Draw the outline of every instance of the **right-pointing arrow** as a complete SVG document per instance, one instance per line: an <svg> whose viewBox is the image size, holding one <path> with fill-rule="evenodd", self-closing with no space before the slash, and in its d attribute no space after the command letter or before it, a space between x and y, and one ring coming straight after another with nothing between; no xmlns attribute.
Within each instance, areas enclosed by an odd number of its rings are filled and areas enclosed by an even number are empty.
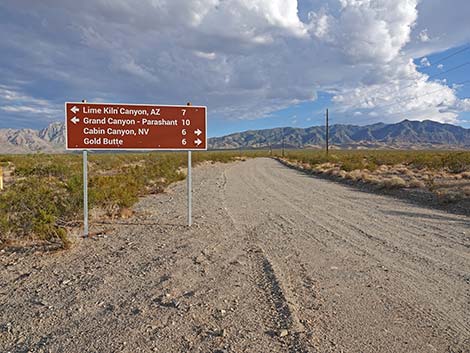
<svg viewBox="0 0 470 353"><path fill-rule="evenodd" d="M202 133L203 132L199 129L195 130L194 133L198 136L200 136Z"/></svg>
<svg viewBox="0 0 470 353"><path fill-rule="evenodd" d="M71 111L75 114L79 111L79 110L80 109L75 106L74 105L71 109Z"/></svg>
<svg viewBox="0 0 470 353"><path fill-rule="evenodd" d="M74 116L71 120L72 123L76 124L81 120L79 118L75 117Z"/></svg>
<svg viewBox="0 0 470 353"><path fill-rule="evenodd" d="M203 142L198 138L199 139L195 140L195 144L198 146Z"/></svg>

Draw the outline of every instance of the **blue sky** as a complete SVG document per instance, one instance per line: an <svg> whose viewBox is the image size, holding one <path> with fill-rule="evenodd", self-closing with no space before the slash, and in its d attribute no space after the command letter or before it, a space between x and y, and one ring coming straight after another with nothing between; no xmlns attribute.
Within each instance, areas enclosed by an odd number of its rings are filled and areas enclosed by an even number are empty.
<svg viewBox="0 0 470 353"><path fill-rule="evenodd" d="M209 107L209 137L240 131L284 126L305 127L324 123L324 111L328 106L332 123L361 124L429 119L470 127L470 81L460 86L455 85L470 79L470 27L466 14L470 13L470 2L462 0L443 1L433 0L360 1L350 0L229 0L179 0L143 1L117 0L85 0L79 3L71 0L17 1L0 2L0 128L42 128L51 122L63 120L63 102L86 98L90 101L167 104L183 104L188 101Z"/></svg>

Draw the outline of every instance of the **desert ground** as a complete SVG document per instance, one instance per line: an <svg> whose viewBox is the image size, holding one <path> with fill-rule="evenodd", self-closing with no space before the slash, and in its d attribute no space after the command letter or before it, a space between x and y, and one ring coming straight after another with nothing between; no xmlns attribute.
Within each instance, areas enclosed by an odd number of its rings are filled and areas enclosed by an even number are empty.
<svg viewBox="0 0 470 353"><path fill-rule="evenodd" d="M94 222L91 231L98 234L88 239L77 239L71 250L46 253L29 248L5 248L0 255L0 352L470 352L470 220L467 216L449 213L388 196L361 191L350 186L318 178L286 167L273 159L259 158L229 164L204 164L195 168L193 176L194 226L186 227L186 185L184 181L173 184L165 193L146 196L134 207L135 213L132 218Z"/></svg>

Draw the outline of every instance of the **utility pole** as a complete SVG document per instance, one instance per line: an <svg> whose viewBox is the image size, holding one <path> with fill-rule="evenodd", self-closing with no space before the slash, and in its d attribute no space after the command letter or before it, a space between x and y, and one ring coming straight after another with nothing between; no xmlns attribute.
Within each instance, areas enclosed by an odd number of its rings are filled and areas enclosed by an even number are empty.
<svg viewBox="0 0 470 353"><path fill-rule="evenodd" d="M329 113L327 108L326 110L326 153L327 157L329 153Z"/></svg>

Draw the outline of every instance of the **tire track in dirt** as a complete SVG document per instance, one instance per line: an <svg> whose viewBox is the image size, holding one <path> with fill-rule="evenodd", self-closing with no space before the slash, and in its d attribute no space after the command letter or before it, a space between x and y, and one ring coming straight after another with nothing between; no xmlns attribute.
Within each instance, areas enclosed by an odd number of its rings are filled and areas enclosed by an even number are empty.
<svg viewBox="0 0 470 353"><path fill-rule="evenodd" d="M270 309L270 318L266 324L271 329L266 333L273 337L279 336L281 346L287 349L286 351L290 353L305 353L310 352L304 338L304 329L298 318L291 307L292 299L287 299L285 286L277 274L273 264L266 255L262 247L258 242L256 236L256 226L253 230L243 225L231 212L227 204L227 196L226 194L227 176L225 171L223 174L224 181L223 186L224 197L223 204L228 216L237 232L256 244L255 246L250 248L249 252L253 261L256 281L265 294L266 302ZM282 330L286 330L287 336L280 337ZM257 198L256 190L251 189L253 197Z"/></svg>
<svg viewBox="0 0 470 353"><path fill-rule="evenodd" d="M455 285L456 281L465 280L466 269L462 265L468 257L467 249L463 245L461 236L454 244L459 248L458 257L441 255L442 250L432 245L436 238L440 239L437 245L452 254L452 248L441 233L448 223L440 227L432 226L431 239L424 239L418 234L417 229L429 229L426 222L413 222L409 219L397 222L396 218L382 216L375 210L352 204L344 197L344 205L337 203L341 199L339 191L344 189L348 195L354 192L334 183L303 176L293 171L289 171L273 162L252 163L245 169L246 173L237 173L231 176L229 183L235 183L232 193L248 190L250 194L260 194L253 203L252 208L258 210L256 215L251 215L233 207L238 213L238 222L259 223L268 217L273 224L276 219L281 219L281 224L287 219L296 219L287 223L291 226L301 221L304 225L296 228L296 236L305 239L304 234L313 233L316 240L321 237L308 229L320 229L323 236L321 243L324 249L326 244L331 248L335 243L342 251L336 254L343 257L352 251L362 253L361 257L379 265L377 270L371 267L372 274L376 277L383 271L389 279L401 283L401 295L390 302L389 294L379 295L379 299L395 307L399 305L399 312L409 320L414 316L424 323L432 322L434 335L442 335L443 331L451 343L455 337L461 336L460 341L468 335L469 327L467 319L456 311L459 304L464 312L468 310L468 304L465 299L465 292L460 284L454 294L460 303L451 310L442 310L442 306L445 302L442 293ZM406 204L383 196L367 195L360 195L364 198L369 198L371 203L376 198L382 203L389 199L393 204L398 210L409 208ZM311 195L318 197L315 187L326 186L331 192L325 205ZM462 217L449 217L450 229L456 234L467 221ZM371 212L380 222L373 226L359 212ZM417 297L425 298L426 305L416 302ZM285 236L272 241L286 242ZM305 192L306 184L311 184L311 191ZM268 247L266 251L270 254L277 249ZM434 211L426 210L425 213L432 215ZM271 232L266 225L264 233ZM442 297L436 302L430 298ZM283 230L281 225L275 235ZM302 188L295 187L302 182ZM447 240L453 242L453 235ZM422 270L431 265L430 270ZM441 274L432 272L433 268ZM354 261L364 262L360 258ZM435 212L444 219L440 212ZM419 207L410 207L414 210ZM303 245L297 244L294 248Z"/></svg>
<svg viewBox="0 0 470 353"><path fill-rule="evenodd" d="M323 228L325 232L336 235L338 239L342 238L341 234L348 234L354 236L345 241L359 249L369 249L374 251L365 250L369 258L374 258L379 263L384 263L387 268L396 270L414 280L407 283L417 294L424 282L422 270L423 262L428 266L432 265L435 270L447 275L452 274L461 281L467 281L468 275L465 271L455 271L444 259L436 263L436 258L431 256L427 253L417 252L415 247L402 248L394 246L394 251L389 251L390 243L383 238L383 233L390 238L398 236L402 233L410 234L408 230L398 223L396 232L389 231L395 227L386 228L383 224L377 225L376 234L382 233L382 238L374 235L357 226L352 221L345 221L345 217L352 212L353 216L348 218L357 220L361 218L349 207L343 208L342 217L329 213L327 217L322 213L320 208L314 206L314 218L300 206L304 202L300 197L298 190L281 191L280 181L276 179L271 179L276 183L276 187L268 189L272 198L286 204L314 224ZM470 337L470 330L467 319L456 320L454 314L447 311L439 310L438 306L435 306L434 315L437 321L444 319L449 322L454 320L454 326L449 330L454 334L464 331ZM425 277L426 283L434 284L438 290L429 288L437 293L452 286L453 281L441 277L437 279L432 276ZM402 300L409 308L413 308L413 300L403 295ZM378 247L371 247L365 244L371 240L378 244L384 251L377 251ZM395 262L406 260L410 266L395 267ZM414 312L422 318L427 314L418 308L414 308ZM469 257L460 252L462 260ZM424 243L421 250L430 249ZM264 176L268 177L266 170L262 170ZM368 240L360 239L366 237ZM452 260L447 257L447 261Z"/></svg>

